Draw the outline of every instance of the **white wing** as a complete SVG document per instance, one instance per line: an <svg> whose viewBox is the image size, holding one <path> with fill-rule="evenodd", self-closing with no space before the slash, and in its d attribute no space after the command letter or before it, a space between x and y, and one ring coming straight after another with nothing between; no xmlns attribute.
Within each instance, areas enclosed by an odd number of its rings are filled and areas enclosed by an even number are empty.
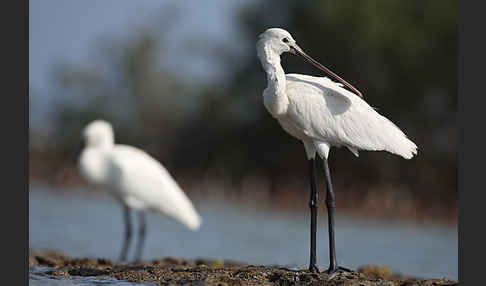
<svg viewBox="0 0 486 286"><path fill-rule="evenodd" d="M290 102L287 116L301 128L306 135L317 140L323 140L335 146L346 146L357 155L357 149L371 150L375 151L382 150L410 159L417 153L417 146L411 141L406 136L400 129L389 120L381 115L358 96L343 88L341 84L336 83L326 77L318 77L296 74L286 74L287 84L286 91Z"/></svg>
<svg viewBox="0 0 486 286"><path fill-rule="evenodd" d="M110 180L115 188L120 191L120 194L125 201L133 207L138 208L145 208L162 212L169 216L178 220L193 230L198 229L201 223L201 219L191 202L176 182L167 171L159 162L143 151L134 147L123 145L115 145L109 156L110 172Z"/></svg>

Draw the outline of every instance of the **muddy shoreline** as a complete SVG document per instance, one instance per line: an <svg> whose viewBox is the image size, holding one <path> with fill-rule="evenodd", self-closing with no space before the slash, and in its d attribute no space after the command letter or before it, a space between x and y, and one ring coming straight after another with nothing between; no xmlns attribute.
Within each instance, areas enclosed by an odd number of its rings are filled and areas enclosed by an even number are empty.
<svg viewBox="0 0 486 286"><path fill-rule="evenodd" d="M160 259L130 263L121 263L101 258L71 258L58 251L41 251L30 248L28 260L29 266L48 266L54 268L46 272L47 275L60 276L68 278L72 276L87 276L108 277L131 282L154 282L160 285L276 285L416 285L459 285L456 281L440 279L420 279L391 273L387 267L370 265L360 267L354 272L340 272L330 275L323 273L311 273L306 270L294 270L276 266L248 265L244 263L217 259L200 259L190 260L169 257Z"/></svg>

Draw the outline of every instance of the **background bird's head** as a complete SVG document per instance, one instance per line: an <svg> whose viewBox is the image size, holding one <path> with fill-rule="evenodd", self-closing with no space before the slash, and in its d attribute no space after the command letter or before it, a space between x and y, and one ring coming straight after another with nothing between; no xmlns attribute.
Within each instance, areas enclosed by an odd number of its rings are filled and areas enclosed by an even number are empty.
<svg viewBox="0 0 486 286"><path fill-rule="evenodd" d="M88 147L92 147L96 148L101 147L111 147L114 143L114 134L112 126L110 123L104 120L95 120L87 125L84 129L82 135L82 145Z"/></svg>

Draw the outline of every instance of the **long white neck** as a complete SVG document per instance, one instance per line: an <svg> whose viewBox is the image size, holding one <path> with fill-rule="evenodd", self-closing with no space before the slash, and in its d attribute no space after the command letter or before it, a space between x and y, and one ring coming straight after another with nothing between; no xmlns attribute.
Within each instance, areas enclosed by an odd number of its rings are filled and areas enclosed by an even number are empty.
<svg viewBox="0 0 486 286"><path fill-rule="evenodd" d="M100 187L106 182L109 175L110 175L109 170L110 170L108 157L110 154L110 148L104 147L101 148L97 147L86 147L82 152L79 159L78 163L78 167L79 173L84 180L88 183L95 186Z"/></svg>
<svg viewBox="0 0 486 286"><path fill-rule="evenodd" d="M280 62L280 57L265 41L259 41L257 44L257 54L267 75L267 88L265 89L263 94L264 98L264 104L268 111L276 118L286 113L289 101L285 91L286 89L286 80L285 73Z"/></svg>

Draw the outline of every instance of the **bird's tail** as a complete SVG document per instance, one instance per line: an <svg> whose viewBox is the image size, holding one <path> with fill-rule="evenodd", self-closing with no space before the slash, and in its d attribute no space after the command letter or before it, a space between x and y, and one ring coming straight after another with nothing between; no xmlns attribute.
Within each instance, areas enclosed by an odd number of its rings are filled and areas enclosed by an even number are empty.
<svg viewBox="0 0 486 286"><path fill-rule="evenodd" d="M417 154L418 146L417 148L416 144L406 137L401 141L399 148L395 148L387 150L388 151L394 154L399 155L406 159L410 159Z"/></svg>
<svg viewBox="0 0 486 286"><path fill-rule="evenodd" d="M177 206L173 206L176 207L167 213L185 225L191 230L195 231L199 229L202 223L202 219L189 199L185 195L177 202Z"/></svg>
<svg viewBox="0 0 486 286"><path fill-rule="evenodd" d="M387 142L384 145L384 150L397 155L401 156L406 159L410 159L417 154L418 148L415 143L408 138L395 124L386 118L382 116L388 127L386 131L381 134L384 138L383 137L383 142Z"/></svg>
<svg viewBox="0 0 486 286"><path fill-rule="evenodd" d="M174 181L174 186L173 191L170 196L165 197L165 199L158 202L157 203L155 208L159 211L166 214L171 217L177 220L188 227L190 229L194 231L199 229L202 223L202 220L196 209L192 203L186 195Z"/></svg>
<svg viewBox="0 0 486 286"><path fill-rule="evenodd" d="M199 215L193 207L191 210L187 209L185 215L180 217L180 221L184 223L188 228L194 231L198 230L200 228L202 221L201 217Z"/></svg>

